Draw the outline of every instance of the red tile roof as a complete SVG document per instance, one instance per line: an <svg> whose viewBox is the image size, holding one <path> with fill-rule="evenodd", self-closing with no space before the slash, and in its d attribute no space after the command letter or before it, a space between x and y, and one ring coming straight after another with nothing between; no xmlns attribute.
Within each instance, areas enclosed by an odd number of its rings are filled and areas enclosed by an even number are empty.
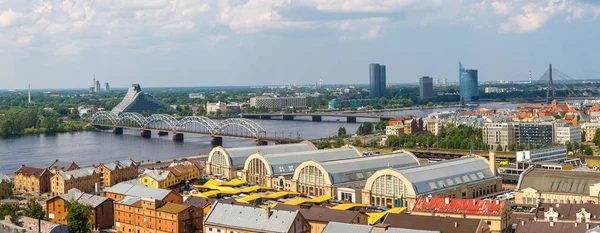
<svg viewBox="0 0 600 233"><path fill-rule="evenodd" d="M500 216L505 206L505 201L488 200L466 199L438 198L430 198L420 197L411 212L422 212L429 213L434 212L438 213L459 214L477 215L494 216Z"/></svg>

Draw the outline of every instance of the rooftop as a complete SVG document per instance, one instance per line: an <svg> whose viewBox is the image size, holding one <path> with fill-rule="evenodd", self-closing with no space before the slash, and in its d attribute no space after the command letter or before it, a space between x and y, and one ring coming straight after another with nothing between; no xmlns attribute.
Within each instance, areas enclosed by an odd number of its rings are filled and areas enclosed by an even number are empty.
<svg viewBox="0 0 600 233"><path fill-rule="evenodd" d="M45 170L46 169L30 167L23 165L16 171L15 170L15 175L17 174L21 174L27 176L31 176L31 175L39 177Z"/></svg>
<svg viewBox="0 0 600 233"><path fill-rule="evenodd" d="M86 177L96 174L96 169L93 167L85 167L87 168L82 168L65 172L59 173L59 175L63 180L67 180L83 178Z"/></svg>
<svg viewBox="0 0 600 233"><path fill-rule="evenodd" d="M147 186L126 182L122 182L107 188L103 191L105 192L112 193L129 196L158 200L162 200L168 196L171 192L171 190L158 189L146 187Z"/></svg>
<svg viewBox="0 0 600 233"><path fill-rule="evenodd" d="M557 222L525 221L524 224L518 223L515 233L531 233L535 232L552 233L562 233L566 232L573 233L585 233L600 232L599 223L584 223L562 222Z"/></svg>
<svg viewBox="0 0 600 233"><path fill-rule="evenodd" d="M431 192L437 190L459 185L463 183L467 183L496 178L495 177L490 169L486 159L479 157L466 156L461 158L449 160L417 166L405 168L395 169L394 170L401 174L412 183L413 186L417 195Z"/></svg>
<svg viewBox="0 0 600 233"><path fill-rule="evenodd" d="M450 218L445 217L423 216L400 214L388 214L383 221L384 225L389 223L390 227L411 229L420 230L437 231L447 233L480 232L478 228L487 223L480 219L472 219Z"/></svg>
<svg viewBox="0 0 600 233"><path fill-rule="evenodd" d="M364 225L353 224L334 222L329 222L323 230L322 233L348 233L352 232L353 233L440 233L440 231L417 230L401 228L387 228L384 226L380 227L379 225L372 226Z"/></svg>
<svg viewBox="0 0 600 233"><path fill-rule="evenodd" d="M277 145L259 146L246 147L228 148L222 148L230 156L232 166L243 166L246 160L251 154L258 153L264 154L280 153L284 153L295 152L316 150L317 149L312 143L306 142L302 142L304 143L284 144Z"/></svg>
<svg viewBox="0 0 600 233"><path fill-rule="evenodd" d="M551 170L545 169L535 169L522 173L516 189L521 190L528 188L532 188L540 192L561 193L565 193L585 195L589 195L589 187L600 182L600 173L597 172L581 171Z"/></svg>
<svg viewBox="0 0 600 233"><path fill-rule="evenodd" d="M290 228L294 224L295 220L298 215L298 211L270 210L260 208L237 205L226 204L217 202L219 203L214 204L205 218L205 225L209 225L226 227L232 229L263 232L280 233L287 233ZM267 216L267 211L269 211L269 216ZM235 218L235 222L231 220Z"/></svg>
<svg viewBox="0 0 600 233"><path fill-rule="evenodd" d="M339 160L341 159L358 158L362 156L360 152L353 148L344 147L342 148L296 152L290 152L274 154L269 154L263 155L264 159L268 161L269 165L272 167L274 175L278 174L293 173L296 167L301 163L307 160L324 161Z"/></svg>
<svg viewBox="0 0 600 233"><path fill-rule="evenodd" d="M307 206L292 205L282 204L277 204L273 209L277 210L298 211L309 221L330 222L334 222L351 223L357 216L361 214L359 211L339 210L330 209L330 208L313 205Z"/></svg>
<svg viewBox="0 0 600 233"><path fill-rule="evenodd" d="M413 212L422 212L429 213L434 212L439 213L460 214L494 216L501 216L504 208L506 205L506 201L492 200L463 199L443 198L439 198L431 197L433 198L420 197L417 201L412 211Z"/></svg>
<svg viewBox="0 0 600 233"><path fill-rule="evenodd" d="M50 169L61 170L66 171L74 162L61 161L57 159L56 159L54 163L53 163L47 168Z"/></svg>
<svg viewBox="0 0 600 233"><path fill-rule="evenodd" d="M72 189L67 192L67 193L57 196L70 203L75 202L75 201L80 203L81 204L90 206L94 208L100 205L106 201L110 200L111 199L105 197L93 195L91 194L85 193L77 189Z"/></svg>
<svg viewBox="0 0 600 233"><path fill-rule="evenodd" d="M173 214L177 214L187 209L190 206L186 205L173 203L168 203L157 209L159 211Z"/></svg>

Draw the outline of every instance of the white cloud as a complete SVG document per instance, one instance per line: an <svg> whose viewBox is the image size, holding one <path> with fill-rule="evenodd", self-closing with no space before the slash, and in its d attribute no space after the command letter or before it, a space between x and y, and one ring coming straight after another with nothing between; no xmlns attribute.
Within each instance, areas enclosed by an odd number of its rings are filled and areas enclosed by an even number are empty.
<svg viewBox="0 0 600 233"><path fill-rule="evenodd" d="M377 39L380 35L381 31L381 27L380 25L377 25L373 26L367 31L360 36L360 39L366 40L370 40Z"/></svg>
<svg viewBox="0 0 600 233"><path fill-rule="evenodd" d="M31 17L26 14L18 12L13 11L12 9L9 9L5 11L0 13L0 28L5 27L9 27L18 26L22 24L26 24L29 21L31 21Z"/></svg>
<svg viewBox="0 0 600 233"><path fill-rule="evenodd" d="M325 12L343 12L347 13L356 12L391 12L400 10L414 4L422 1L417 0L349 0L304 0L303 4L314 6L317 10ZM423 0L423 2L431 2L428 0Z"/></svg>
<svg viewBox="0 0 600 233"><path fill-rule="evenodd" d="M20 46L28 45L32 41L33 37L34 36L29 35L27 36L23 36L15 40L15 44L19 45Z"/></svg>
<svg viewBox="0 0 600 233"><path fill-rule="evenodd" d="M494 12L494 14L499 15L505 15L510 13L512 9L512 2L506 1L495 1L491 3L491 7L493 8Z"/></svg>
<svg viewBox="0 0 600 233"><path fill-rule="evenodd" d="M72 55L76 54L82 50L84 49L79 45L79 41L73 41L72 43L64 45L57 50L56 49L55 55L58 56L63 56Z"/></svg>
<svg viewBox="0 0 600 233"><path fill-rule="evenodd" d="M566 0L551 0L546 4L528 4L522 7L523 12L517 15L514 15L508 18L508 22L505 23L500 26L500 32L510 32L525 33L534 31L540 28L552 17L561 12L564 12L566 8Z"/></svg>

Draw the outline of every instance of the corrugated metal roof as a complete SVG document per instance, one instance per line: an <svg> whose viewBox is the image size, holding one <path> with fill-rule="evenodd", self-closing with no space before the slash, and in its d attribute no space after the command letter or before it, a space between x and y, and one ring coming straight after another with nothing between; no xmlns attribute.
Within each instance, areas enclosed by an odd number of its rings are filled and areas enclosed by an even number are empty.
<svg viewBox="0 0 600 233"><path fill-rule="evenodd" d="M223 148L228 154L231 160L232 167L243 166L247 158L252 154L256 153L260 153L264 155L269 154L275 154L306 151L312 151L317 149L315 147L307 143L297 143L293 144L283 144L277 145L257 146L249 147L227 148Z"/></svg>
<svg viewBox="0 0 600 233"><path fill-rule="evenodd" d="M170 172L169 171L155 170L145 170L143 174L148 176L157 181L161 181L165 180L168 176Z"/></svg>
<svg viewBox="0 0 600 233"><path fill-rule="evenodd" d="M298 211L268 210L260 208L245 206L217 203L211 209L205 218L205 225L213 225L226 227L235 229L265 232L279 232L283 233L288 232L298 215ZM267 218L267 211L270 211L270 216ZM236 221L232 221L233 218Z"/></svg>
<svg viewBox="0 0 600 233"><path fill-rule="evenodd" d="M96 174L96 169L93 167L84 167L86 168L75 169L77 170L68 171L60 173L59 174L62 178L64 180L77 179L89 176Z"/></svg>
<svg viewBox="0 0 600 233"><path fill-rule="evenodd" d="M333 185L335 184L369 179L367 178L378 170L386 168L399 168L415 166L420 164L418 159L410 154L402 152L397 152L397 153L375 156L364 157L322 162L320 163L329 174Z"/></svg>
<svg viewBox="0 0 600 233"><path fill-rule="evenodd" d="M579 171L549 170L545 169L535 169L533 170L522 174L522 179L517 189L522 190L526 188L532 188L537 190L540 192L581 194L582 195L589 195L589 187L600 182L600 173L597 172Z"/></svg>
<svg viewBox="0 0 600 233"><path fill-rule="evenodd" d="M136 162L130 159L127 160L117 161L105 164L103 165L106 167L110 170L113 171L117 169L121 169L130 167L136 163Z"/></svg>
<svg viewBox="0 0 600 233"><path fill-rule="evenodd" d="M71 165L74 162L69 162L57 160L55 162L51 164L48 168L51 169L55 168L54 169L58 170L62 169L66 171Z"/></svg>
<svg viewBox="0 0 600 233"><path fill-rule="evenodd" d="M288 153L272 154L262 155L269 163L273 171L274 175L290 173L293 173L296 167L301 163L307 160L322 161L340 160L341 159L357 158L363 156L360 152L353 148L344 148L340 148L324 150L308 151Z"/></svg>
<svg viewBox="0 0 600 233"><path fill-rule="evenodd" d="M172 192L169 190L161 189L149 188L143 185L140 185L129 183L122 182L107 188L103 191L113 193L124 195L144 198L149 199L162 200Z"/></svg>
<svg viewBox="0 0 600 233"><path fill-rule="evenodd" d="M329 222L325 227L322 232L323 233L351 233L349 232L356 233L370 233L373 228L373 226L361 225L355 224L351 224L335 222Z"/></svg>
<svg viewBox="0 0 600 233"><path fill-rule="evenodd" d="M65 194L59 195L62 199L68 202L72 202L76 201L80 203L81 204L90 206L94 208L98 206L108 200L110 200L108 198L85 193L77 189L74 188L70 190Z"/></svg>
<svg viewBox="0 0 600 233"><path fill-rule="evenodd" d="M395 169L396 171L400 173L413 184L417 196L418 195L428 193L437 190L459 185L463 183L467 183L495 178L489 167L488 163L483 158L477 157L464 157L461 158L449 160L407 168Z"/></svg>

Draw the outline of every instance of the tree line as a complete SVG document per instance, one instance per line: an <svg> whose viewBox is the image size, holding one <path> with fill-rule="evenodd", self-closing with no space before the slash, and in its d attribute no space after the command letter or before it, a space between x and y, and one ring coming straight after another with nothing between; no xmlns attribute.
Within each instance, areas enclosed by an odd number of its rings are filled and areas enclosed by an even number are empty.
<svg viewBox="0 0 600 233"><path fill-rule="evenodd" d="M0 113L0 136L14 136L26 134L48 133L67 132L90 130L94 128L84 122L69 120L65 121L67 118L56 112L47 111L30 108L11 108Z"/></svg>

